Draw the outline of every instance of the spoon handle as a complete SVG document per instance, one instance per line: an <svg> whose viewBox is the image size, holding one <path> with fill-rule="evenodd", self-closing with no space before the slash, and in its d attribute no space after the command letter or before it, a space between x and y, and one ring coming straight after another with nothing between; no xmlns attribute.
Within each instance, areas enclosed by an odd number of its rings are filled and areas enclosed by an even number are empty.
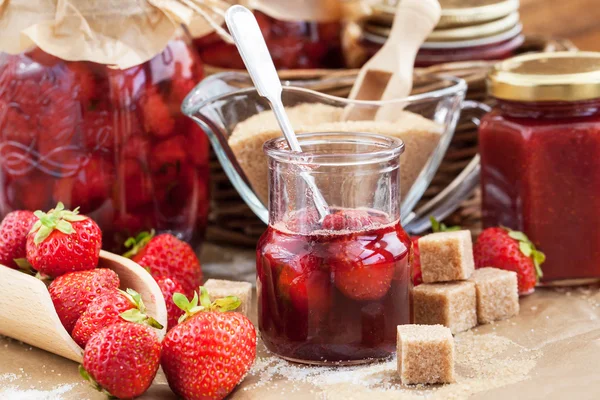
<svg viewBox="0 0 600 400"><path fill-rule="evenodd" d="M259 95L266 98L269 102L290 149L295 152L303 152L285 110L282 101L282 86L274 64L257 21L252 12L243 6L236 5L229 8L226 14L226 24ZM326 201L316 185L314 177L305 171L301 171L300 175L306 183L312 195L313 201L322 220L329 213Z"/></svg>

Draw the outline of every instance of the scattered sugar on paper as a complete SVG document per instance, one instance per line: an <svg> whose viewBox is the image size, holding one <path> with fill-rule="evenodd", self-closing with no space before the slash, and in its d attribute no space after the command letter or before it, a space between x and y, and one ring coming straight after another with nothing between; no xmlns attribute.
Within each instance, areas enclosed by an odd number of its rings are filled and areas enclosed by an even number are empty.
<svg viewBox="0 0 600 400"><path fill-rule="evenodd" d="M290 392L300 390L298 386L303 386L303 391L308 386L314 386L320 399L332 400L371 399L373 394L377 394L377 399L460 399L476 393L515 383L527 379L528 374L534 367L542 352L529 350L506 338L494 334L476 335L470 331L456 336L456 357L457 383L443 386L438 385L434 386L419 385L410 387L402 385L397 376L395 359L363 366L345 367L312 367L293 364L275 357L266 357L258 359L250 373L259 380L243 390L278 390L279 383Z"/></svg>
<svg viewBox="0 0 600 400"><path fill-rule="evenodd" d="M25 390L16 388L11 386L2 388L0 388L0 397L4 400L55 400L63 398L63 396L77 385L74 384L62 384L50 390L39 390L31 389Z"/></svg>

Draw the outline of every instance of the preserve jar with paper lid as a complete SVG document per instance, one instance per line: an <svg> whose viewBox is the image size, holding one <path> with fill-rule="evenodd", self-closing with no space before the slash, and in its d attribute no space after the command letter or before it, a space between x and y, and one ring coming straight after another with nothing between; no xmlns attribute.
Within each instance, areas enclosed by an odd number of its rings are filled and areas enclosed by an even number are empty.
<svg viewBox="0 0 600 400"><path fill-rule="evenodd" d="M0 216L17 209L48 210L59 201L92 217L103 230L105 247L117 251L127 238L145 230L167 231L195 244L199 244L205 229L208 210L208 143L205 133L179 111L184 96L203 78L203 66L188 37L181 27L193 14L192 10L162 8L145 1L80 1L67 8L58 8L55 2L39 2L37 12L31 12L30 2L12 0L4 3L0 16L4 28L0 43L0 193Z"/></svg>
<svg viewBox="0 0 600 400"><path fill-rule="evenodd" d="M600 278L600 181L600 53L586 52L564 52L524 55L498 63L488 77L489 94L498 101L493 111L483 118L479 132L481 160L482 209L484 226L506 226L526 233L535 245L547 255L543 268L542 283L563 284L579 283Z"/></svg>
<svg viewBox="0 0 600 400"><path fill-rule="evenodd" d="M246 0L239 2L253 11L257 19L268 47L277 69L300 69L339 68L344 67L341 46L341 14L339 0L284 1L278 0ZM227 42L212 26L211 29L203 30L191 29L195 44L203 61L210 66L229 69L245 69L235 45ZM222 23L218 10L224 10L227 6L213 1L213 17Z"/></svg>

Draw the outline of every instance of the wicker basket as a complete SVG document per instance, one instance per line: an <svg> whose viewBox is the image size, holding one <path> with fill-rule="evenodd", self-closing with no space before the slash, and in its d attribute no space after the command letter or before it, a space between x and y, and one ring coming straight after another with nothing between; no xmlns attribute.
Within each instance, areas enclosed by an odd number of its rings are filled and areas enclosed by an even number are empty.
<svg viewBox="0 0 600 400"><path fill-rule="evenodd" d="M258 238L265 231L265 226L243 201L230 183L213 153L211 160L211 175L212 181L211 210L207 232L207 240L241 246L254 246ZM478 152L477 129L468 111L462 115L449 148L437 173L422 199L422 203L432 198L447 186L465 167ZM348 96L358 70L303 70L301 71L283 71L279 74L282 80L292 80L297 84L322 92L342 97ZM450 63L417 70L416 74L445 74L464 78L468 85L467 99L491 103L486 94L485 77L493 62L481 61ZM480 193L478 189L445 221L449 224L460 225L477 233L480 229ZM551 52L577 49L570 41L549 39L536 36L528 36L518 53L546 51ZM207 66L207 73L212 74L226 70Z"/></svg>

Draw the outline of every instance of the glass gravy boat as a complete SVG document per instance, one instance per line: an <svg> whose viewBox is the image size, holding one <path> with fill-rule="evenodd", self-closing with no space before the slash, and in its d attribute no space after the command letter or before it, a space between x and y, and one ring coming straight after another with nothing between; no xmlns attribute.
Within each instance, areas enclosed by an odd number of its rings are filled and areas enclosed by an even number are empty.
<svg viewBox="0 0 600 400"><path fill-rule="evenodd" d="M475 157L464 170L443 192L415 211L415 207L431 182L449 146L462 110L467 109L479 109L485 112L488 108L483 104L464 100L467 88L466 82L460 78L443 76L420 77L421 84L416 83L419 93L404 98L391 101L355 101L325 94L284 82L282 100L286 108L308 103L317 103L346 109L350 108L359 115L374 116L382 108L396 107L422 116L438 124L440 128L439 140L410 187L404 194L401 205L401 223L409 233L419 233L429 228L429 215L441 219L450 214L472 191L478 183L479 173L479 157ZM230 137L238 124L270 108L266 99L260 97L246 74L234 72L226 72L213 75L205 79L190 92L182 104L183 112L197 122L207 134L224 171L249 208L267 225L269 216L265 198L264 202L254 189L228 142ZM410 143L406 143L406 153L411 152ZM265 173L265 185L268 180Z"/></svg>

